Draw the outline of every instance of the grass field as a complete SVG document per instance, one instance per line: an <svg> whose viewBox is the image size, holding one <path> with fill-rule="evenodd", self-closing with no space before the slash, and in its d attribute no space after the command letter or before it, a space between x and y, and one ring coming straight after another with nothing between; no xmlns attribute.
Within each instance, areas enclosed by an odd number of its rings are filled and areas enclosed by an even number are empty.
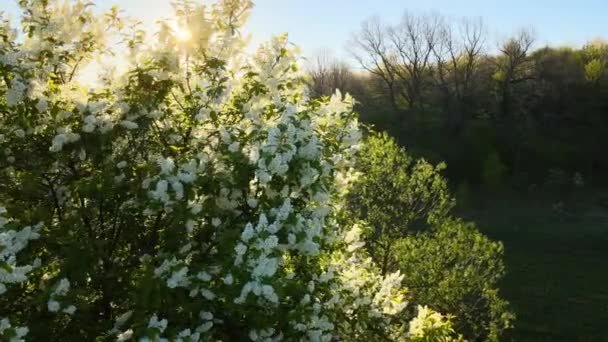
<svg viewBox="0 0 608 342"><path fill-rule="evenodd" d="M505 258L508 273L501 287L504 296L510 301L517 316L516 327L507 341L549 341L608 341L608 209L599 206L598 196L580 196L570 198L560 211L554 208L555 201L512 197L499 199L489 198L474 201L462 215L478 223L479 229L492 238L503 241L505 248Z"/></svg>

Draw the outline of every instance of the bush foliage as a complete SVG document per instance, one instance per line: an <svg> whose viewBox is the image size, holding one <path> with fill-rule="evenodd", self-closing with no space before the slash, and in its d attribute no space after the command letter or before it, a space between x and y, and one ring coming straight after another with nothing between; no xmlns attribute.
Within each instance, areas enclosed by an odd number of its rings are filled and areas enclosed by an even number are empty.
<svg viewBox="0 0 608 342"><path fill-rule="evenodd" d="M399 271L405 275L403 282L411 293L413 303L427 304L434 309L453 314L455 325L464 337L472 341L499 341L504 331L512 326L514 316L509 310L507 302L498 295L498 283L505 273L502 244L490 240L479 232L474 225L452 217L450 213L454 203L441 172L446 165L434 166L423 159L414 159L389 136L372 132L364 142L357 165L357 171L365 175L356 179L347 198L347 216L352 220L362 220L369 225L366 237L368 251L384 272Z"/></svg>

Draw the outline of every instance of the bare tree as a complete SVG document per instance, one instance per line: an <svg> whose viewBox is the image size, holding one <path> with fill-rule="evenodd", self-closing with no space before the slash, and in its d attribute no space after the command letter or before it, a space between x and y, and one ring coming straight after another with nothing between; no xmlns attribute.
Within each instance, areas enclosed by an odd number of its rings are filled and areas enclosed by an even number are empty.
<svg viewBox="0 0 608 342"><path fill-rule="evenodd" d="M330 65L331 61L330 56L328 50L322 50L309 62L308 69L310 76L310 83L311 89L313 96L318 97L322 96L327 95L329 83Z"/></svg>
<svg viewBox="0 0 608 342"><path fill-rule="evenodd" d="M383 90L388 96L389 101L396 113L401 113L406 124L412 111L421 108L424 103L424 99L433 84L432 79L433 63L435 62L434 53L436 45L440 43L443 20L439 15L431 14L418 16L405 12L400 22L395 25L384 26L377 18L373 18L363 23L360 32L353 37L351 52L362 68L381 80L384 86Z"/></svg>
<svg viewBox="0 0 608 342"><path fill-rule="evenodd" d="M498 107L493 121L497 128L498 135L510 149L512 160L512 171L518 174L521 161L522 150L527 143L525 137L529 136L526 132L529 128L529 118L526 114L533 106L535 91L533 87L529 87L531 81L535 80L535 63L530 54L535 39L530 30L521 30L512 37L503 42L499 47L500 55L494 59L495 67L494 81L496 86L497 103Z"/></svg>
<svg viewBox="0 0 608 342"><path fill-rule="evenodd" d="M421 100L427 79L432 52L437 40L438 29L440 26L441 18L435 15L423 16L414 16L407 12L403 16L401 21L398 25L388 29L388 38L394 54L397 56L398 64L394 66L393 71L402 83L402 95L410 109L416 108Z"/></svg>
<svg viewBox="0 0 608 342"><path fill-rule="evenodd" d="M481 18L470 19L464 18L457 21L449 21L439 17L438 22L437 42L433 46L434 67L433 72L433 78L436 85L442 94L444 111L448 114L448 123L453 130L457 132L463 124L464 116L472 110L473 89L478 72L479 63L484 53L485 39L485 30Z"/></svg>
<svg viewBox="0 0 608 342"><path fill-rule="evenodd" d="M334 58L329 50L325 49L317 54L311 61L308 66L308 68L311 80L311 89L314 97L329 96L334 93L337 88L343 91L349 91L352 86L353 80L353 76L348 64L335 58Z"/></svg>
<svg viewBox="0 0 608 342"><path fill-rule="evenodd" d="M353 56L358 62L362 68L382 81L384 85L393 109L397 112L401 111L399 104L399 86L395 70L397 64L396 55L392 52L387 39L387 28L382 24L378 18L375 17L368 20L363 23L359 34L353 36L352 45L350 49Z"/></svg>
<svg viewBox="0 0 608 342"><path fill-rule="evenodd" d="M520 30L515 36L505 41L499 48L501 54L495 61L497 71L495 77L498 87L499 105L498 112L501 119L509 119L514 113L513 102L514 104L513 93L513 87L518 84L534 79L534 65L529 55L529 53L534 42L534 35L528 30Z"/></svg>

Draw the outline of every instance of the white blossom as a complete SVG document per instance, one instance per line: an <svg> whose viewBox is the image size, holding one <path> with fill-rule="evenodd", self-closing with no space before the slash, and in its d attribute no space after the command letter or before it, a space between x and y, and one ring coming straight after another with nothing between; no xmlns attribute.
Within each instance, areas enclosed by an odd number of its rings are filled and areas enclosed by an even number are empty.
<svg viewBox="0 0 608 342"><path fill-rule="evenodd" d="M131 340L131 339L133 336L133 330L131 329L129 329L117 335L117 342L123 342Z"/></svg>
<svg viewBox="0 0 608 342"><path fill-rule="evenodd" d="M51 312L55 312L59 311L60 307L60 303L54 300L50 300L48 303L48 310Z"/></svg>
<svg viewBox="0 0 608 342"><path fill-rule="evenodd" d="M124 121L121 121L120 125L128 130L133 130L139 128L139 125L135 122L127 120L122 120Z"/></svg>
<svg viewBox="0 0 608 342"><path fill-rule="evenodd" d="M165 157L160 157L156 160L161 170L161 174L169 174L173 172L175 168L175 164L174 160L170 157L164 158Z"/></svg>

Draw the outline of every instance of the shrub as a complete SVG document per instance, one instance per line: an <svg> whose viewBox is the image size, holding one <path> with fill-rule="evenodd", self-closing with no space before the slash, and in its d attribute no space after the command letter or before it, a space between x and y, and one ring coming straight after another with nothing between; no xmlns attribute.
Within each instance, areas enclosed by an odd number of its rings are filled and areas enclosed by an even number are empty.
<svg viewBox="0 0 608 342"><path fill-rule="evenodd" d="M456 328L470 341L499 341L504 331L512 326L514 316L508 309L508 302L498 296L498 283L505 273L505 267L503 261L503 247L501 243L492 241L480 233L473 224L453 219L448 219L438 225L433 232L416 234L402 239L398 244L396 259L399 263L399 269L408 276L403 280L412 293L414 303L428 303L433 309L453 313Z"/></svg>
<svg viewBox="0 0 608 342"><path fill-rule="evenodd" d="M444 163L435 166L422 159L417 160L413 158L391 138L385 133L376 133L372 132L363 145L356 168L363 176L355 181L347 197L347 207L350 219L367 221L371 230L366 236L371 255L385 273L395 269L394 242L410 233L429 228L431 224L447 216L454 204L445 180L440 173L445 167Z"/></svg>
<svg viewBox="0 0 608 342"><path fill-rule="evenodd" d="M503 248L501 243L492 241L477 231L473 225L450 217L450 211L454 204L445 180L440 173L444 165L434 166L421 159L417 161L385 134L372 133L364 142L357 165L357 171L366 176L356 179L347 197L347 215L352 221L362 220L370 224L366 236L368 250L383 272L398 271L405 275L404 282L411 293L415 304L428 304L431 308L456 315L453 320L464 337L473 341L498 341L505 329L511 326L514 317L508 310L508 303L498 296L497 283L504 276Z"/></svg>

